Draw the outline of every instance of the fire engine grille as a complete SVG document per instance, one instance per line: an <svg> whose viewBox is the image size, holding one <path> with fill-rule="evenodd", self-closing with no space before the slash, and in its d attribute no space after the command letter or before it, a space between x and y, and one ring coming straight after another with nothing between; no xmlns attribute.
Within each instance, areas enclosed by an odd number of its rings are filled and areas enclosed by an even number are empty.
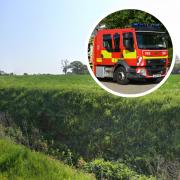
<svg viewBox="0 0 180 180"><path fill-rule="evenodd" d="M151 75L160 74L165 74L166 70L164 67L154 68L147 67L148 75L153 76Z"/></svg>
<svg viewBox="0 0 180 180"><path fill-rule="evenodd" d="M165 66L166 60L167 59L150 59L146 60L146 62L147 66Z"/></svg>
<svg viewBox="0 0 180 180"><path fill-rule="evenodd" d="M153 76L151 75L160 74L165 74L166 70L165 66L166 62L166 60L164 59L148 59L150 60L146 60L148 75Z"/></svg>

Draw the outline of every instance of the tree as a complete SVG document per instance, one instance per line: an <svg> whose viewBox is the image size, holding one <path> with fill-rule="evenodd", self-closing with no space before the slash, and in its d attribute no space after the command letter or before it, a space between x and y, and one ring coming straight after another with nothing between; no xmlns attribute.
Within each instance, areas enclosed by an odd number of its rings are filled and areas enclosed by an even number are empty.
<svg viewBox="0 0 180 180"><path fill-rule="evenodd" d="M139 22L142 23L156 23L161 24L163 29L164 29L164 27L160 21L153 16L145 12L139 10L135 10L129 9L128 10L124 10L118 11L109 15L102 20L99 24L103 24L108 28L121 28L128 27L133 23Z"/></svg>
<svg viewBox="0 0 180 180"><path fill-rule="evenodd" d="M4 71L0 70L0 75L5 75L6 73Z"/></svg>
<svg viewBox="0 0 180 180"><path fill-rule="evenodd" d="M67 71L69 67L69 61L66 59L62 59L61 62L61 67L65 75L67 74Z"/></svg>
<svg viewBox="0 0 180 180"><path fill-rule="evenodd" d="M71 69L72 73L77 74L87 74L88 72L87 66L85 65L80 61L75 61L71 62L68 68L69 69Z"/></svg>

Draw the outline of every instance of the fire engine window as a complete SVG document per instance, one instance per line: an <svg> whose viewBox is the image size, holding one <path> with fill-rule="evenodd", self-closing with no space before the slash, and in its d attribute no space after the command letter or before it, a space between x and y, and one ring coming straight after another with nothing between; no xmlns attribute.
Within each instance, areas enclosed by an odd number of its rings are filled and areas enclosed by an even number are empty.
<svg viewBox="0 0 180 180"><path fill-rule="evenodd" d="M112 38L110 34L104 34L103 37L103 45L106 50L112 52Z"/></svg>
<svg viewBox="0 0 180 180"><path fill-rule="evenodd" d="M134 51L134 46L133 33L131 32L127 32L129 33L123 33L123 44L125 48L131 51Z"/></svg>
<svg viewBox="0 0 180 180"><path fill-rule="evenodd" d="M113 37L114 41L114 52L119 52L120 50L120 46L119 48L120 44L120 37L119 33L115 33Z"/></svg>

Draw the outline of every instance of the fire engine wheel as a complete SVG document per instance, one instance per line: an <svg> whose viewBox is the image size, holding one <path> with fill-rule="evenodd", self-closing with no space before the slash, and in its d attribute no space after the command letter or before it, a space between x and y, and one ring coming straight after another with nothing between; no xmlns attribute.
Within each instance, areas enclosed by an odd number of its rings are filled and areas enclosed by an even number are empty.
<svg viewBox="0 0 180 180"><path fill-rule="evenodd" d="M123 67L118 67L115 72L115 78L117 82L118 83L122 85L125 85L129 83L129 79L127 78L127 74L125 68Z"/></svg>

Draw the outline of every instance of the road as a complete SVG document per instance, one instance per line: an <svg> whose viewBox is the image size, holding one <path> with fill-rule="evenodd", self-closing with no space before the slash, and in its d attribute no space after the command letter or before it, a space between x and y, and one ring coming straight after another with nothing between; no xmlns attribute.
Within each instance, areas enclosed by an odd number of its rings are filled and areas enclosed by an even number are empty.
<svg viewBox="0 0 180 180"><path fill-rule="evenodd" d="M135 81L131 82L127 85L121 85L115 82L114 82L110 79L111 80L106 79L104 80L100 80L100 82L108 88L116 92L126 94L136 94L144 92L150 89L151 89L157 85L158 84L149 83L142 81Z"/></svg>

